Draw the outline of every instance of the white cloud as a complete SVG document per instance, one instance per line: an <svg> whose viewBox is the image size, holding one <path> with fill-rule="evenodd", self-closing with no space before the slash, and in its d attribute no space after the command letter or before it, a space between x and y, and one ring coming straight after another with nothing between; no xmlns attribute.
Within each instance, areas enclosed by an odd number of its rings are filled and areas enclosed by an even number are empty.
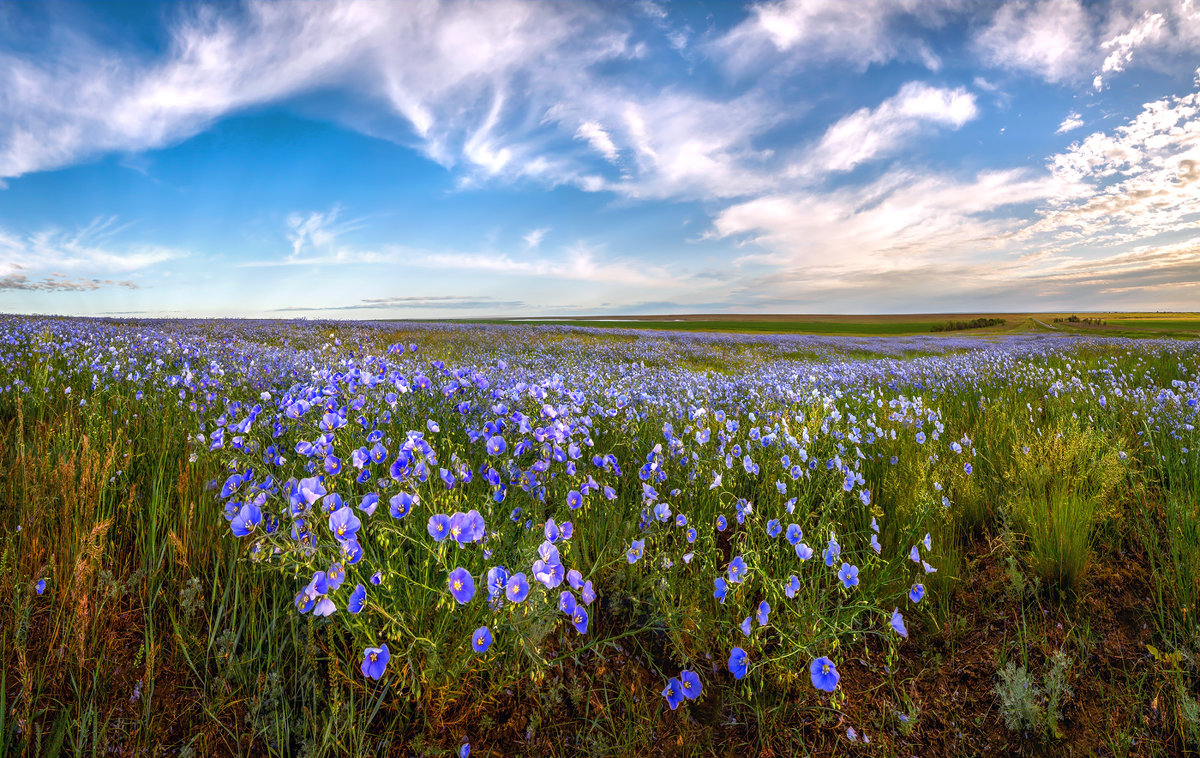
<svg viewBox="0 0 1200 758"><path fill-rule="evenodd" d="M1079 113L1072 111L1065 117L1056 130L1055 134L1063 134L1074 130L1084 125L1084 123Z"/></svg>
<svg viewBox="0 0 1200 758"><path fill-rule="evenodd" d="M911 82L904 85L896 95L884 101L874 109L863 108L841 119L830 127L819 142L810 150L798 172L802 174L814 171L823 173L849 170L866 161L895 152L905 140L928 125L939 125L956 129L977 116L978 112L973 95L963 88L950 89L933 87L919 82Z"/></svg>
<svg viewBox="0 0 1200 758"><path fill-rule="evenodd" d="M0 179L66 165L106 151L138 151L172 144L202 131L218 118L250 106L280 100L321 86L340 85L383 101L411 125L411 134L381 135L409 142L446 166L465 161L485 174L519 173L538 153L538 144L510 136L509 121L527 118L580 86L591 63L627 56L625 23L617 16L585 4L542 5L518 0L500 0L483 4L422 2L396 4L357 0L285 3L252 0L238 13L222 5L188 9L173 24L169 49L155 62L121 58L84 39L62 46L57 57L35 60L0 51L0 110L7 115L0 125ZM506 95L520 82L524 104L515 104Z"/></svg>
<svg viewBox="0 0 1200 758"><path fill-rule="evenodd" d="M607 161L615 163L619 156L619 152L608 133L597 121L586 121L579 126L574 138L584 140L603 156Z"/></svg>
<svg viewBox="0 0 1200 758"><path fill-rule="evenodd" d="M1036 74L1052 82L1064 81L1079 74L1092 54L1093 40L1091 25L1087 12L1078 0L1048 0L1044 2L1030 2L1015 0L1001 6L986 29L976 36L975 42L986 62L999 67L1025 71Z"/></svg>
<svg viewBox="0 0 1200 758"><path fill-rule="evenodd" d="M1200 92L1146 103L1138 116L1108 133L1097 131L1049 160L1051 171L1063 184L1077 189L1068 196L1055 198L1028 232L1049 235L1060 245L1069 247L1133 242L1194 225L1200 218Z"/></svg>
<svg viewBox="0 0 1200 758"><path fill-rule="evenodd" d="M965 4L959 0L859 0L849 3L838 0L774 0L752 4L750 16L715 43L734 70L742 70L774 52L800 62L846 61L859 69L897 59L920 62L932 71L940 68L941 60L921 38L905 31L905 27L939 28L959 14Z"/></svg>
<svg viewBox="0 0 1200 758"><path fill-rule="evenodd" d="M305 251L326 250L332 246L341 235L361 229L365 226L366 217L339 221L343 209L340 204L335 204L326 212L292 212L286 219L287 231L286 236L292 247L292 258L299 258Z"/></svg>
<svg viewBox="0 0 1200 758"><path fill-rule="evenodd" d="M1127 31L1104 41L1100 46L1105 50L1111 50L1102 63L1101 70L1103 74L1124 71L1125 65L1133 60L1133 50L1145 43L1155 41L1162 36L1165 24L1164 16L1160 13L1147 12ZM1094 78L1093 87L1098 90L1103 88L1102 75L1098 75Z"/></svg>
<svg viewBox="0 0 1200 758"><path fill-rule="evenodd" d="M786 269L799 269L834 260L833 268L906 268L916 260L927 260L949 255L956 256L999 248L1005 235L1019 225L1018 217L997 216L996 212L1006 207L1043 200L1056 192L1052 178L1014 170L983 172L966 182L940 176L895 170L866 185L825 192L803 192L766 196L728 207L716 216L709 236L716 239L733 237L762 248L762 252L746 253L739 262L768 264Z"/></svg>
<svg viewBox="0 0 1200 758"><path fill-rule="evenodd" d="M24 281L32 285L39 282L27 278L31 276L48 276L39 286L17 287L10 285L9 289L94 289L97 280L88 276L108 274L128 274L173 259L184 257L184 252L161 246L121 243L118 238L130 227L119 223L116 217L99 217L85 227L71 231L55 228L47 228L27 233L16 233L0 228L0 277L13 277L9 282ZM105 280L104 286L127 286L127 283ZM78 276L72 279L62 272L70 272ZM80 286L67 286L72 282Z"/></svg>
<svg viewBox="0 0 1200 758"><path fill-rule="evenodd" d="M551 230L547 227L532 229L523 238L527 249L535 249L539 247L546 235Z"/></svg>
<svg viewBox="0 0 1200 758"><path fill-rule="evenodd" d="M601 260L598 248L577 242L552 258L515 258L507 255L494 253L431 252L408 258L407 263L417 267L512 275L544 279L616 284L657 289L681 286L682 282L661 267L633 260L619 259Z"/></svg>

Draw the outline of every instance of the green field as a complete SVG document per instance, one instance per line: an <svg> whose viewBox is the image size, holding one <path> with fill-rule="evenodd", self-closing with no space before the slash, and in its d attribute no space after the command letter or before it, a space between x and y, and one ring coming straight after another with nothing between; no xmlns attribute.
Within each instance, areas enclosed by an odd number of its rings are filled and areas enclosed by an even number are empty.
<svg viewBox="0 0 1200 758"><path fill-rule="evenodd" d="M0 755L361 756L489 756L959 755L1178 756L1200 749L1200 341L1103 341L1091 330L1016 329L965 345L939 339L790 338L570 330L528 325L76 320L5 317L0 357L0 567L8 592L0 611Z"/></svg>
<svg viewBox="0 0 1200 758"><path fill-rule="evenodd" d="M803 334L841 336L897 336L933 333L934 326L951 321L967 321L979 318L996 318L1005 320L1004 324L992 327L939 332L942 336L1050 331L1093 332L1119 336L1149 336L1194 337L1200 334L1200 314L1079 313L1080 317L1101 318L1107 323L1099 326L1056 322L1055 318L1066 318L1073 313L1058 313L982 313L946 314L836 315L720 315L716 314L610 317L576 317L466 320L468 323L513 324L701 332L764 334Z"/></svg>

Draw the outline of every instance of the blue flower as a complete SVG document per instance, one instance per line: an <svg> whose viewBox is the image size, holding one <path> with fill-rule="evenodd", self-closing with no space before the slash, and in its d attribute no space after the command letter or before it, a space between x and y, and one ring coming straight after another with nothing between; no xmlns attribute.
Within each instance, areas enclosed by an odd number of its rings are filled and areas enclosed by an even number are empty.
<svg viewBox="0 0 1200 758"><path fill-rule="evenodd" d="M362 609L364 605L366 597L366 588L361 584L357 584L355 589L351 595L347 607L350 613L355 614L359 613Z"/></svg>
<svg viewBox="0 0 1200 758"><path fill-rule="evenodd" d="M326 581L329 592L333 592L340 588L345 578L345 571L343 566L338 563L334 563L330 567L326 574Z"/></svg>
<svg viewBox="0 0 1200 758"><path fill-rule="evenodd" d="M840 555L840 546L832 536L827 547L823 554L827 567L832 567L836 558Z"/></svg>
<svg viewBox="0 0 1200 758"><path fill-rule="evenodd" d="M633 540L631 546L626 553L628 564L634 564L642 557L644 548L644 540Z"/></svg>
<svg viewBox="0 0 1200 758"><path fill-rule="evenodd" d="M581 605L577 605L571 615L571 621L574 627L579 634L586 634L588 626L589 617L585 608Z"/></svg>
<svg viewBox="0 0 1200 758"><path fill-rule="evenodd" d="M766 531L769 537L776 538L781 532L782 528L779 519L773 519L768 521L766 528Z"/></svg>
<svg viewBox="0 0 1200 758"><path fill-rule="evenodd" d="M822 656L814 660L810 666L810 676L814 687L825 692L832 692L836 687L840 677L834 663L827 657Z"/></svg>
<svg viewBox="0 0 1200 758"><path fill-rule="evenodd" d="M844 587L848 589L859 584L859 571L858 567L843 562L837 576L843 583Z"/></svg>
<svg viewBox="0 0 1200 758"><path fill-rule="evenodd" d="M440 542L449 534L450 522L449 517L443 514L436 514L430 517L427 526L427 530L430 535L435 541Z"/></svg>
<svg viewBox="0 0 1200 758"><path fill-rule="evenodd" d="M727 522L725 516L718 516L716 524L718 531L724 532L727 526Z"/></svg>
<svg viewBox="0 0 1200 758"><path fill-rule="evenodd" d="M493 641L493 638L489 628L485 626L481 626L476 630L472 636L472 646L476 653L484 653L489 649Z"/></svg>
<svg viewBox="0 0 1200 758"><path fill-rule="evenodd" d="M377 648L373 648L369 647L364 649L364 657L360 668L364 676L378 681L382 676L390 659L390 653L386 644L384 644Z"/></svg>
<svg viewBox="0 0 1200 758"><path fill-rule="evenodd" d="M413 496L406 492L401 492L391 498L389 502L389 511L391 516L396 519L402 519L408 515L414 502Z"/></svg>
<svg viewBox="0 0 1200 758"><path fill-rule="evenodd" d="M796 575L791 575L788 580L787 584L785 586L785 593L788 598L794 598L800 587L800 581Z"/></svg>
<svg viewBox="0 0 1200 758"><path fill-rule="evenodd" d="M910 590L909 597L914 603L919 603L925 595L925 587L921 584L914 584Z"/></svg>
<svg viewBox="0 0 1200 758"><path fill-rule="evenodd" d="M747 637L751 636L752 628L752 617L748 616L740 623L740 628L743 634Z"/></svg>
<svg viewBox="0 0 1200 758"><path fill-rule="evenodd" d="M803 540L803 532L798 524L792 523L787 527L786 534L786 538L790 544L794 546Z"/></svg>
<svg viewBox="0 0 1200 758"><path fill-rule="evenodd" d="M694 671L688 670L683 670L680 675L679 680L682 686L682 692L684 697L688 699L694 699L700 696L702 689L702 684L700 678Z"/></svg>
<svg viewBox="0 0 1200 758"><path fill-rule="evenodd" d="M369 581L373 584L377 586L381 583L382 579L381 572L377 571L372 574Z"/></svg>
<svg viewBox="0 0 1200 758"><path fill-rule="evenodd" d="M757 619L760 626L766 626L769 620L770 608L769 603L764 599L759 605L757 611Z"/></svg>
<svg viewBox="0 0 1200 758"><path fill-rule="evenodd" d="M872 548L877 554L881 554L881 546L878 540L878 535L874 533L871 536L870 543L869 543Z"/></svg>
<svg viewBox="0 0 1200 758"><path fill-rule="evenodd" d="M369 493L365 495L358 508L369 516L373 515L378 504L379 498L378 494L374 493Z"/></svg>
<svg viewBox="0 0 1200 758"><path fill-rule="evenodd" d="M715 590L714 591L713 596L723 604L724 604L728 588L728 586L724 578L718 576L714 581Z"/></svg>
<svg viewBox="0 0 1200 758"><path fill-rule="evenodd" d="M504 593L509 577L507 569L503 566L497 566L490 569L487 574L487 584L489 600L494 600Z"/></svg>
<svg viewBox="0 0 1200 758"><path fill-rule="evenodd" d="M503 454L507 447L505 440L500 435L495 435L488 439L486 446L488 454L493 456Z"/></svg>
<svg viewBox="0 0 1200 758"><path fill-rule="evenodd" d="M813 549L805 543L802 542L795 545L795 551L798 558L803 561L806 561L812 557L813 553Z"/></svg>
<svg viewBox="0 0 1200 758"><path fill-rule="evenodd" d="M506 596L510 601L518 603L523 601L527 597L530 588L525 573L517 573L509 578L505 585L505 592Z"/></svg>
<svg viewBox="0 0 1200 758"><path fill-rule="evenodd" d="M902 637L906 639L908 638L908 634L902 615L899 613L898 608L894 608L890 621L890 625L893 630Z"/></svg>
<svg viewBox="0 0 1200 758"><path fill-rule="evenodd" d="M466 604L473 598L475 591L475 585L473 577L470 572L460 566L449 573L448 580L449 588L450 592L457 602L461 604Z"/></svg>
<svg viewBox="0 0 1200 758"><path fill-rule="evenodd" d="M682 683L675 677L670 678L666 687L661 693L666 699L669 706L674 711L684 699Z"/></svg>
<svg viewBox="0 0 1200 758"><path fill-rule="evenodd" d="M244 537L250 535L261 522L263 517L262 511L259 506L252 502L249 502L242 506L237 515L230 521L232 532L239 537Z"/></svg>
<svg viewBox="0 0 1200 758"><path fill-rule="evenodd" d="M42 595L44 593L46 586L46 579L42 579L37 582L36 586L36 591L38 595Z"/></svg>
<svg viewBox="0 0 1200 758"><path fill-rule="evenodd" d="M349 506L343 506L329 516L328 524L330 529L338 540L347 540L354 539L356 534L361 527L361 523Z"/></svg>
<svg viewBox="0 0 1200 758"><path fill-rule="evenodd" d="M747 674L747 654L745 650L740 647L734 647L730 654L728 662L728 669L734 675L735 679L741 679Z"/></svg>
<svg viewBox="0 0 1200 758"><path fill-rule="evenodd" d="M743 582L747 569L745 562L741 556L736 556L730 563L727 570L730 582L737 583Z"/></svg>

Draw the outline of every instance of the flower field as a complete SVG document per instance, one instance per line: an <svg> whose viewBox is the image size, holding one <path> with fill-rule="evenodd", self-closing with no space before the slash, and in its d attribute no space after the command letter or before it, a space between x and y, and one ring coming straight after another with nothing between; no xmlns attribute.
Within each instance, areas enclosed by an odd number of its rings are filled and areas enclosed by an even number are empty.
<svg viewBox="0 0 1200 758"><path fill-rule="evenodd" d="M311 322L65 320L0 316L0 563L8 599L0 613L0 753L196 755L895 755L1026 754L1179 755L1200 748L1200 437L1200 342L1050 334L852 338L626 331L569 327Z"/></svg>

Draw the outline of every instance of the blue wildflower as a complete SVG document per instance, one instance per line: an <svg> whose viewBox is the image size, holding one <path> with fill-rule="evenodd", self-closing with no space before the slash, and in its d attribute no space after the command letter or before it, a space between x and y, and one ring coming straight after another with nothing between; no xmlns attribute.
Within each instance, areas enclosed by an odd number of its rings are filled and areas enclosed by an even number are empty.
<svg viewBox="0 0 1200 758"><path fill-rule="evenodd" d="M842 581L845 588L848 589L859 584L859 571L858 567L843 562L838 573L838 578Z"/></svg>
<svg viewBox="0 0 1200 758"><path fill-rule="evenodd" d="M330 529L338 540L345 540L354 539L362 524L349 506L343 506L330 515L328 523Z"/></svg>
<svg viewBox="0 0 1200 758"><path fill-rule="evenodd" d="M252 534L256 527L262 522L263 516L262 512L259 506L252 502L249 502L241 507L237 514L230 523L233 534L239 537L244 537Z"/></svg>
<svg viewBox="0 0 1200 758"><path fill-rule="evenodd" d="M466 604L472 599L475 593L475 585L473 577L470 572L460 566L449 573L448 581L450 592L457 602L461 604Z"/></svg>
<svg viewBox="0 0 1200 758"><path fill-rule="evenodd" d="M525 573L517 573L509 578L505 585L505 592L506 596L510 601L519 603L523 601L527 596L529 592L529 585Z"/></svg>
<svg viewBox="0 0 1200 758"><path fill-rule="evenodd" d="M365 603L366 595L366 588L361 584L357 584L355 589L351 595L347 605L347 609L350 613L355 614L360 613Z"/></svg>
<svg viewBox="0 0 1200 758"><path fill-rule="evenodd" d="M642 557L644 548L644 540L633 540L631 546L626 553L628 564L634 564Z"/></svg>
<svg viewBox="0 0 1200 758"><path fill-rule="evenodd" d="M702 692L702 684L700 678L694 671L688 670L683 670L680 674L679 680L682 686L682 692L684 697L688 699L694 699L700 696Z"/></svg>
<svg viewBox="0 0 1200 758"><path fill-rule="evenodd" d="M814 660L810 666L810 676L814 687L825 692L832 692L836 687L840 677L834 663L827 657L823 656Z"/></svg>
<svg viewBox="0 0 1200 758"><path fill-rule="evenodd" d="M443 514L435 514L428 519L427 530L430 535L435 541L440 542L449 534L450 524L450 518Z"/></svg>
<svg viewBox="0 0 1200 758"><path fill-rule="evenodd" d="M383 675L390 657L390 653L386 644L384 644L377 648L373 648L369 647L364 650L364 657L360 668L364 676L378 681Z"/></svg>
<svg viewBox="0 0 1200 758"><path fill-rule="evenodd" d="M742 647L734 647L730 654L728 662L728 669L734 675L735 679L741 679L747 674L747 653Z"/></svg>
<svg viewBox="0 0 1200 758"><path fill-rule="evenodd" d="M481 626L476 630L472 636L472 646L476 653L485 653L490 647L493 641L493 638L489 628L485 626Z"/></svg>
<svg viewBox="0 0 1200 758"><path fill-rule="evenodd" d="M736 556L730 563L727 570L729 581L733 583L738 583L742 582L747 571L747 567L745 562L741 556Z"/></svg>
<svg viewBox="0 0 1200 758"><path fill-rule="evenodd" d="M675 710L684 698L682 683L675 677L670 678L666 687L662 692L663 695L671 709Z"/></svg>

